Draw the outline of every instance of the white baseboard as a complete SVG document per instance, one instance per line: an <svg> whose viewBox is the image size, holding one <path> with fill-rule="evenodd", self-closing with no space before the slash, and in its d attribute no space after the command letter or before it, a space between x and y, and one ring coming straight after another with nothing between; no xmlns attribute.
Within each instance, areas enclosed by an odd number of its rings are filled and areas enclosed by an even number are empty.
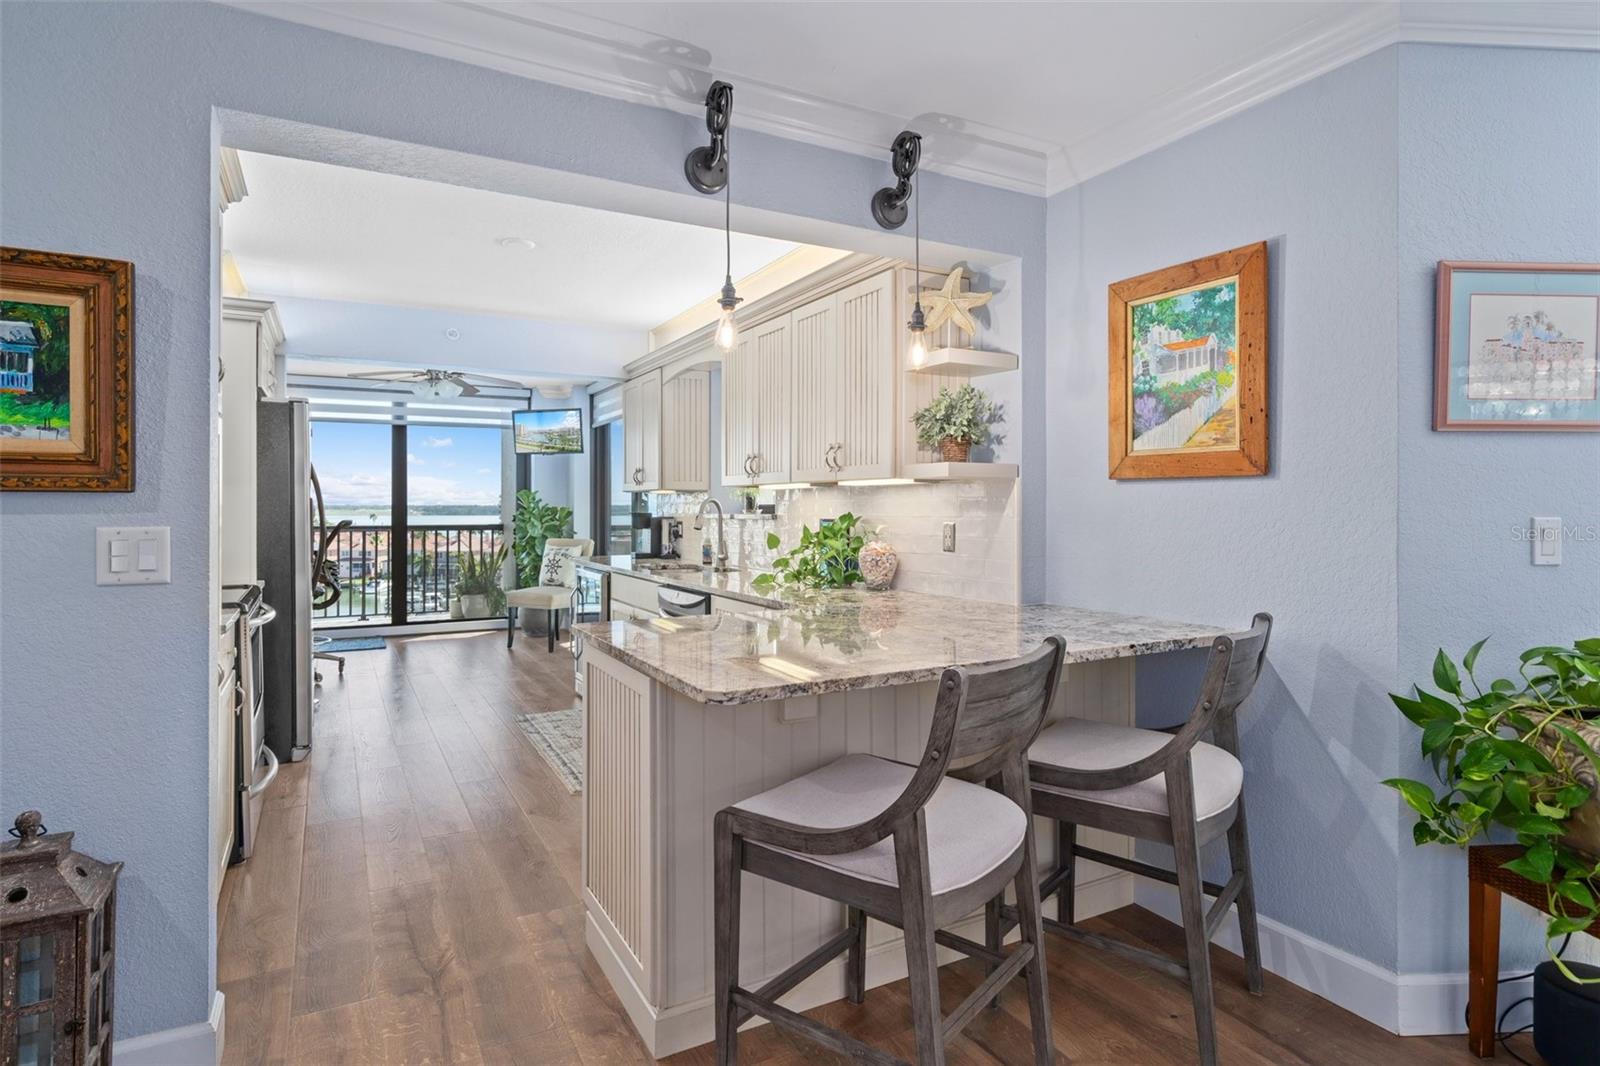
<svg viewBox="0 0 1600 1066"><path fill-rule="evenodd" d="M213 997L209 1016L206 1021L147 1034L113 1043L112 1060L119 1066L218 1066L222 1056L225 1025L225 1001L222 992L216 991Z"/></svg>
<svg viewBox="0 0 1600 1066"><path fill-rule="evenodd" d="M1391 1032L1404 1036L1440 1035L1465 1033L1467 973L1399 974L1263 916L1259 923L1263 968ZM1178 925L1180 910L1175 887L1141 878L1134 889L1134 903ZM1242 952L1236 909L1229 912L1212 943L1237 955ZM1530 993L1531 981L1500 984L1499 1003L1504 1006Z"/></svg>
<svg viewBox="0 0 1600 1066"><path fill-rule="evenodd" d="M650 1053L658 1059L710 1042L714 1037L714 1004L710 995L660 1009L651 1004L633 979L601 924L605 913L589 910L585 917L585 940ZM842 957L831 961L781 999L785 1007L801 1011L845 998L845 961ZM1113 873L1078 887L1077 910L1085 918L1133 903L1133 877L1123 873ZM868 946L866 954L866 986L871 989L906 977L907 967L902 938L897 937ZM980 912L948 927L951 931L982 943L984 936L983 916ZM965 957L958 952L940 946L937 963L942 966ZM743 1028L767 1024L764 1019L755 1018ZM1016 940L1015 929L1007 940Z"/></svg>

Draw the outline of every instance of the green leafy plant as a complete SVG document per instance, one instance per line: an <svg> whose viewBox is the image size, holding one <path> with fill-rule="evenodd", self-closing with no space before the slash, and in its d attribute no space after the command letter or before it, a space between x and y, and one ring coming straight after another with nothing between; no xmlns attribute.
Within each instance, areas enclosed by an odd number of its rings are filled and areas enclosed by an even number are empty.
<svg viewBox="0 0 1600 1066"><path fill-rule="evenodd" d="M501 572L507 556L506 544L501 543L493 551L484 553L463 553L459 559L455 591L458 596L480 595L491 596L500 589Z"/></svg>
<svg viewBox="0 0 1600 1066"><path fill-rule="evenodd" d="M1402 778L1385 780L1419 816L1413 832L1415 844L1441 843L1463 846L1498 827L1511 831L1526 850L1505 867L1547 888L1550 939L1586 928L1600 917L1600 857L1572 847L1573 835L1584 826L1593 842L1600 817L1594 798L1600 763L1593 740L1600 732L1600 640L1592 637L1568 647L1540 646L1520 654L1519 680L1499 679L1482 688L1473 671L1486 640L1471 646L1458 667L1441 648L1433 664L1433 681L1443 696L1416 687L1412 696L1390 696L1403 715L1422 730L1421 747L1443 788L1440 793L1424 782Z"/></svg>
<svg viewBox="0 0 1600 1066"><path fill-rule="evenodd" d="M524 489L517 493L512 526L512 548L516 561L518 587L538 585L546 543L551 538L571 537L573 515L572 508L545 503L535 490Z"/></svg>
<svg viewBox="0 0 1600 1066"><path fill-rule="evenodd" d="M857 530L860 518L846 511L829 523L820 523L817 530L802 526L799 546L773 560L773 572L758 575L751 583L758 588L769 588L777 584L792 585L815 589L848 587L864 580L855 563L866 538ZM767 547L775 551L782 542L776 533L767 533Z"/></svg>
<svg viewBox="0 0 1600 1066"><path fill-rule="evenodd" d="M937 447L944 439L981 445L988 441L996 410L987 395L970 384L965 384L953 391L944 386L930 403L913 414L912 421L917 430L919 444L925 447Z"/></svg>

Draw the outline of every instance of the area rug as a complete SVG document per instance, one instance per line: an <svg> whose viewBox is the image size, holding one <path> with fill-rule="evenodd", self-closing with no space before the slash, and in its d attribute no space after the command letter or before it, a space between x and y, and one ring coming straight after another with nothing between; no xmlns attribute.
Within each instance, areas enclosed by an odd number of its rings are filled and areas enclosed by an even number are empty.
<svg viewBox="0 0 1600 1066"><path fill-rule="evenodd" d="M570 793L581 793L583 780L582 755L583 733L583 713L580 707L517 716L517 722L534 748L552 768Z"/></svg>
<svg viewBox="0 0 1600 1066"><path fill-rule="evenodd" d="M314 643L314 651L320 653L339 654L349 652L369 650L379 650L385 647L385 637L367 637L335 638L326 641Z"/></svg>

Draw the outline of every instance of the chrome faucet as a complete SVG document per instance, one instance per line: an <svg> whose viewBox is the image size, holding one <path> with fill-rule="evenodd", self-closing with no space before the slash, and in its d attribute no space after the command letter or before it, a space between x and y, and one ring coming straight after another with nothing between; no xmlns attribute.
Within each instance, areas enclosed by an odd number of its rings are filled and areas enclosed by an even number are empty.
<svg viewBox="0 0 1600 1066"><path fill-rule="evenodd" d="M724 533L724 514L720 502L708 495L701 503L694 520L694 528L698 531L703 530L703 519L708 505L716 510L716 525L717 551L715 559L715 569L728 570L728 558Z"/></svg>

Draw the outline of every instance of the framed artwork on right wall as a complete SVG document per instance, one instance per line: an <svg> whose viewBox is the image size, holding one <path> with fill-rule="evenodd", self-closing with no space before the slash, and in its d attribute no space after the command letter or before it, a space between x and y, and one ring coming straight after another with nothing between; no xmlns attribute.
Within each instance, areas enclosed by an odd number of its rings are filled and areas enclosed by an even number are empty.
<svg viewBox="0 0 1600 1066"><path fill-rule="evenodd" d="M1600 264L1515 263L1440 261L1437 272L1434 430L1600 431Z"/></svg>

